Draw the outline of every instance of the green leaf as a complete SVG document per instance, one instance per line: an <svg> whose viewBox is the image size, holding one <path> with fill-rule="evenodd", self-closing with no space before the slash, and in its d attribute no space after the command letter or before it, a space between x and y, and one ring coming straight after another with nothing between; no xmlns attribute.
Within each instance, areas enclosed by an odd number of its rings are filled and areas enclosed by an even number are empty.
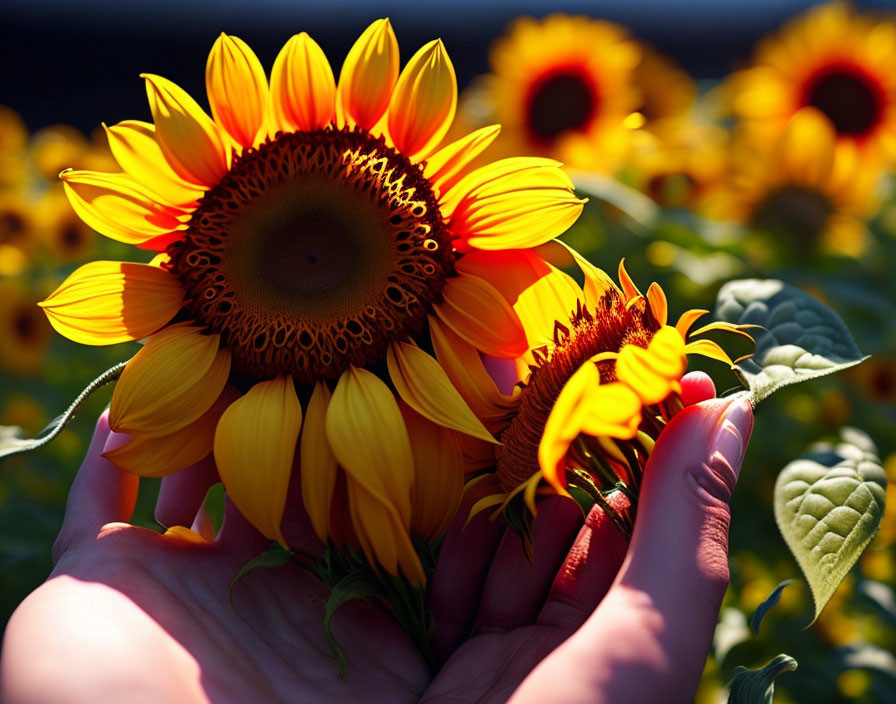
<svg viewBox="0 0 896 704"><path fill-rule="evenodd" d="M627 216L635 227L639 227L646 230L654 227L659 220L662 211L654 201L639 191L629 187L615 179L595 173L575 171L570 174L577 190L582 191L602 201L609 203Z"/></svg>
<svg viewBox="0 0 896 704"><path fill-rule="evenodd" d="M754 633L758 634L760 625L762 620L768 611L777 603L784 588L792 582L791 578L781 582L772 592L756 609L750 619L750 625Z"/></svg>
<svg viewBox="0 0 896 704"><path fill-rule="evenodd" d="M383 597L382 588L374 581L369 573L363 570L357 570L344 576L333 588L326 605L324 621L325 636L331 651L338 663L338 676L340 680L344 677L347 663L343 651L333 636L331 629L331 620L337 609L346 602L355 599L364 599L376 596Z"/></svg>
<svg viewBox="0 0 896 704"><path fill-rule="evenodd" d="M724 285L718 293L715 315L718 320L740 324L752 324L763 328L755 331L756 346L754 356L737 363L736 370L751 391L754 406L781 387L826 375L855 365L867 358L859 350L846 327L835 312L808 294L780 280L735 280Z"/></svg>
<svg viewBox="0 0 896 704"><path fill-rule="evenodd" d="M838 443L820 443L810 448L807 454L786 466L778 476L774 493L775 516L779 529L809 583L815 606L814 622L840 583L878 530L883 515L886 491L886 476L877 456L877 450L869 437L857 429L843 428Z"/></svg>
<svg viewBox="0 0 896 704"><path fill-rule="evenodd" d="M774 660L764 667L758 670L751 670L741 666L737 667L729 684L729 695L728 704L772 704L774 693L774 680L783 672L797 670L797 661L785 654L780 654Z"/></svg>
<svg viewBox="0 0 896 704"><path fill-rule="evenodd" d="M263 553L254 558L241 568L230 584L228 591L228 597L232 609L233 607L233 590L240 579L250 572L258 568L271 568L281 566L289 562L292 557L292 552L282 546L278 543L272 542L269 548Z"/></svg>
<svg viewBox="0 0 896 704"><path fill-rule="evenodd" d="M118 379L127 362L122 362L107 370L88 385L71 404L66 411L52 421L34 439L26 439L21 437L21 429L14 426L0 426L0 459L16 454L26 452L40 448L48 443L61 433L64 428L72 421L76 413L93 393L107 384Z"/></svg>

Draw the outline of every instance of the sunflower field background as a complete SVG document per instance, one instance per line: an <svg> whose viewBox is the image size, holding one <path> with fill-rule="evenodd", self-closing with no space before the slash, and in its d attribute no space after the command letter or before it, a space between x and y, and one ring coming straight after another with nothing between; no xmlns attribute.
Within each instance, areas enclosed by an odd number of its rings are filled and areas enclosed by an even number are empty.
<svg viewBox="0 0 896 704"><path fill-rule="evenodd" d="M848 372L782 391L774 401L763 404L732 506L731 582L698 696L700 702L724 701L724 686L737 666L759 668L780 652L794 656L800 667L776 680L775 702L896 702L896 284L891 270L896 258L896 73L896 9L888 16L886 2L849 4L690 2L670 10L662 2L567 4L556 6L462 3L462 23L444 6L398 3L389 9L392 21L414 45L441 34L454 59L461 88L458 133L498 121L505 127L496 145L504 155L537 154L562 160L588 205L564 240L599 266L612 271L623 257L634 280L660 282L674 310L712 308L719 286L733 278L778 278L812 294L836 310L869 360ZM108 3L15 3L5 8L0 39L0 218L0 422L34 436L94 378L135 351L127 344L89 349L54 334L38 305L71 271L91 259L133 259L133 250L92 233L70 210L57 175L66 167L115 170L100 122L144 114L140 70L165 73L195 92L206 49L222 29L250 41L267 65L287 35L307 29L334 58L344 54L358 30L384 11L358 2L315 7L267 1L259 7L235 3L138 3L125 9ZM775 524L771 500L777 472L814 442L835 436L844 425L859 428L873 439L891 484L881 530L811 629L812 599ZM61 523L67 493L97 417L112 396L109 388L95 394L60 438L34 454L11 457L0 463L0 616L4 623L18 603L45 578L51 567L50 548ZM755 636L747 625L751 614L781 581L793 578ZM143 480L136 522L151 528L157 480Z"/></svg>

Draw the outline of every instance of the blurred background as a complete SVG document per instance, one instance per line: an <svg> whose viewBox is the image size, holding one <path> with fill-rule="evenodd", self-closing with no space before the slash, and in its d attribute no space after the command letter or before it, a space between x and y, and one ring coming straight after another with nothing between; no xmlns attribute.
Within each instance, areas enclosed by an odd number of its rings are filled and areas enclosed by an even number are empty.
<svg viewBox="0 0 896 704"><path fill-rule="evenodd" d="M674 5L661 0L555 3L455 0L449 4L209 0L132 2L6 0L0 13L0 290L0 425L20 426L29 437L37 433L103 370L133 355L132 345L86 348L54 334L36 305L79 265L95 259L149 260L147 254L97 236L72 214L55 176L65 167L116 170L99 124L150 118L141 72L161 73L203 102L206 54L221 30L248 41L268 69L290 35L305 30L322 46L336 73L345 53L372 18L390 16L405 59L434 36L444 38L462 89L458 131L497 121L506 125L497 152L545 154L566 162L579 188L591 198L581 221L563 238L612 273L623 256L635 282L663 284L673 319L687 308L712 308L716 292L727 279L779 277L814 294L837 311L870 361L847 373L784 390L762 405L733 506L731 585L697 700L718 702L735 666L760 667L781 651L799 660L799 669L778 679L775 702L896 702L896 530L894 489L881 531L812 628L802 630L811 619L811 599L801 582L789 585L755 637L746 626L751 613L781 580L801 576L774 524L772 494L776 473L813 443L851 424L872 436L892 484L896 477L896 290L890 266L896 261L896 208L891 183L896 154L896 35L887 15L896 5L886 1L820 6L810 2L692 0ZM89 441L92 425L112 394L109 388L95 395L59 439L37 452L0 461L0 623L51 570L50 547L61 523L67 491ZM545 89L557 75L591 76L604 92L583 102L582 93ZM136 521L151 528L156 482L143 480ZM555 18L514 24L522 14L538 18L559 12L597 18L613 24ZM815 130L807 148L793 117L805 105L816 110L802 120ZM737 383L721 365L708 364L720 391ZM807 174L806 161L815 152L831 153L820 173ZM547 101L550 119L537 120L538 99Z"/></svg>

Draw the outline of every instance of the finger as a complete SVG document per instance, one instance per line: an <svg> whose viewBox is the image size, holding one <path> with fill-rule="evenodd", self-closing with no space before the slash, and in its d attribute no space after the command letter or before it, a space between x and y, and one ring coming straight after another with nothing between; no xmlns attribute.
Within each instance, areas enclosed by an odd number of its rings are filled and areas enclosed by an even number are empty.
<svg viewBox="0 0 896 704"><path fill-rule="evenodd" d="M162 479L155 511L155 518L163 526L168 527L176 525L191 526L204 500L209 488L219 480L213 460L210 455L196 464L167 476Z"/></svg>
<svg viewBox="0 0 896 704"><path fill-rule="evenodd" d="M616 576L625 556L629 541L622 537L599 506L593 506L572 548L569 552L552 585L545 604L538 617L538 624L562 628L571 632L581 626L605 596ZM627 504L621 493L617 492L606 498L617 510L622 510Z"/></svg>
<svg viewBox="0 0 896 704"><path fill-rule="evenodd" d="M581 674L588 663L587 676L577 678L570 702L650 702L660 690L668 702L691 702L711 643L721 601L728 581L727 536L730 514L728 505L752 428L752 410L746 395L716 399L683 409L670 423L657 442L646 469L631 546L616 580L600 606L579 631L536 668L519 690L518 702L525 702L558 678Z"/></svg>
<svg viewBox="0 0 896 704"><path fill-rule="evenodd" d="M232 556L234 560L242 564L264 552L268 547L270 541L255 528L239 511L228 496L225 501L225 506L223 522L214 544L223 551Z"/></svg>
<svg viewBox="0 0 896 704"><path fill-rule="evenodd" d="M681 381L681 401L684 406L690 406L713 398L717 395L714 383L709 375L703 372L698 371L686 374Z"/></svg>
<svg viewBox="0 0 896 704"><path fill-rule="evenodd" d="M69 492L63 524L52 550L54 565L75 540L85 537L92 540L107 523L129 521L133 513L140 478L120 469L101 455L105 450L119 447L129 440L129 436L111 433L108 422L108 410L99 417L88 451Z"/></svg>
<svg viewBox="0 0 896 704"><path fill-rule="evenodd" d="M489 566L505 531L504 520L490 520L488 512L480 513L467 523L470 508L478 497L470 492L464 499L458 515L443 541L430 589L429 607L436 625L431 640L431 645L437 658L444 660L467 638L473 626Z"/></svg>
<svg viewBox="0 0 896 704"><path fill-rule="evenodd" d="M507 531L493 559L483 592L480 610L474 632L483 633L505 631L534 623L548 593L555 576L583 523L581 510L575 502L566 497L552 496L540 502L533 532L533 549L534 561L530 562L523 549L520 537L511 531Z"/></svg>

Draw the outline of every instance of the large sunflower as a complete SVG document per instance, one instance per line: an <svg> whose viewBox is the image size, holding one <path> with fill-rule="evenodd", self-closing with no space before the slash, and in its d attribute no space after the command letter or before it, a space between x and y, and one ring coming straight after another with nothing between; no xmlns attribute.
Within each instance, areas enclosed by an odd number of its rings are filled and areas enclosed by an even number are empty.
<svg viewBox="0 0 896 704"><path fill-rule="evenodd" d="M808 251L824 251L858 257L866 251L870 237L863 220L873 214L878 206L877 189L882 171L875 161L859 154L854 144L836 148L836 136L830 123L814 108L804 108L793 117L777 140L769 145L748 134L741 136L732 148L728 177L725 184L707 206L711 215L717 218L738 221L772 237L775 242L785 244L801 256Z"/></svg>
<svg viewBox="0 0 896 704"><path fill-rule="evenodd" d="M492 118L504 127L500 147L508 154L538 154L556 158L573 167L611 172L618 166L628 147L627 117L640 105L633 73L640 59L640 50L623 27L606 21L557 13L540 20L529 17L518 18L509 28L507 35L496 40L490 50L491 73L483 77L464 105L467 120L479 123Z"/></svg>
<svg viewBox="0 0 896 704"><path fill-rule="evenodd" d="M635 496L645 462L662 427L682 406L680 381L687 367L687 355L702 355L732 365L730 357L715 341L691 338L713 330L746 333L741 326L716 322L691 330L706 310L689 310L670 326L665 294L658 284L651 284L646 294L640 294L621 263L619 269L620 288L602 271L574 255L585 276L584 288L554 270L541 281L553 280L554 296L543 290L542 319L553 318L547 343L533 350L518 384L509 396L487 382L486 372L472 349L446 334L437 339L436 351L458 388L502 443L497 446L475 445L470 452L482 472L473 482L486 494L473 508L473 513L497 506L511 524L526 535L539 492L567 494L570 483L600 501L603 492L620 484Z"/></svg>
<svg viewBox="0 0 896 704"><path fill-rule="evenodd" d="M135 438L108 456L122 467L144 475L161 475L193 464L212 450L224 485L237 507L267 536L285 543L280 527L294 456L298 453L304 501L319 537L360 550L388 571L420 582L424 575L411 543L410 527L422 525L413 514L414 487L440 485L415 479L421 470L462 473L461 461L421 466L414 457L432 458L455 432L491 440L429 352L429 328L438 323L483 353L504 357L520 356L529 345L517 314L487 278L466 273L460 265L467 253L536 246L563 232L583 207L556 161L512 158L471 171L467 165L497 136L498 127L485 128L438 149L455 116L456 74L440 40L424 45L399 73L398 46L389 20L379 20L362 34L347 56L337 84L324 53L306 33L291 37L276 59L269 82L256 56L242 40L222 34L210 53L205 77L212 118L176 84L156 75L144 75L154 124L127 120L106 130L121 173L70 171L61 175L72 205L85 222L111 238L161 252L151 264L95 261L79 269L42 304L56 330L77 341L98 345L150 337L124 371L113 396L109 425ZM231 403L228 380L241 392ZM430 423L428 432L408 432Z"/></svg>
<svg viewBox="0 0 896 704"><path fill-rule="evenodd" d="M794 19L777 34L764 40L756 50L752 67L734 75L729 86L732 109L749 127L768 139L774 139L797 111L807 106L816 108L832 122L839 144L848 144L875 152L883 152L890 159L896 157L896 77L892 69L896 59L896 23L858 14L847 3L835 2L814 8Z"/></svg>

